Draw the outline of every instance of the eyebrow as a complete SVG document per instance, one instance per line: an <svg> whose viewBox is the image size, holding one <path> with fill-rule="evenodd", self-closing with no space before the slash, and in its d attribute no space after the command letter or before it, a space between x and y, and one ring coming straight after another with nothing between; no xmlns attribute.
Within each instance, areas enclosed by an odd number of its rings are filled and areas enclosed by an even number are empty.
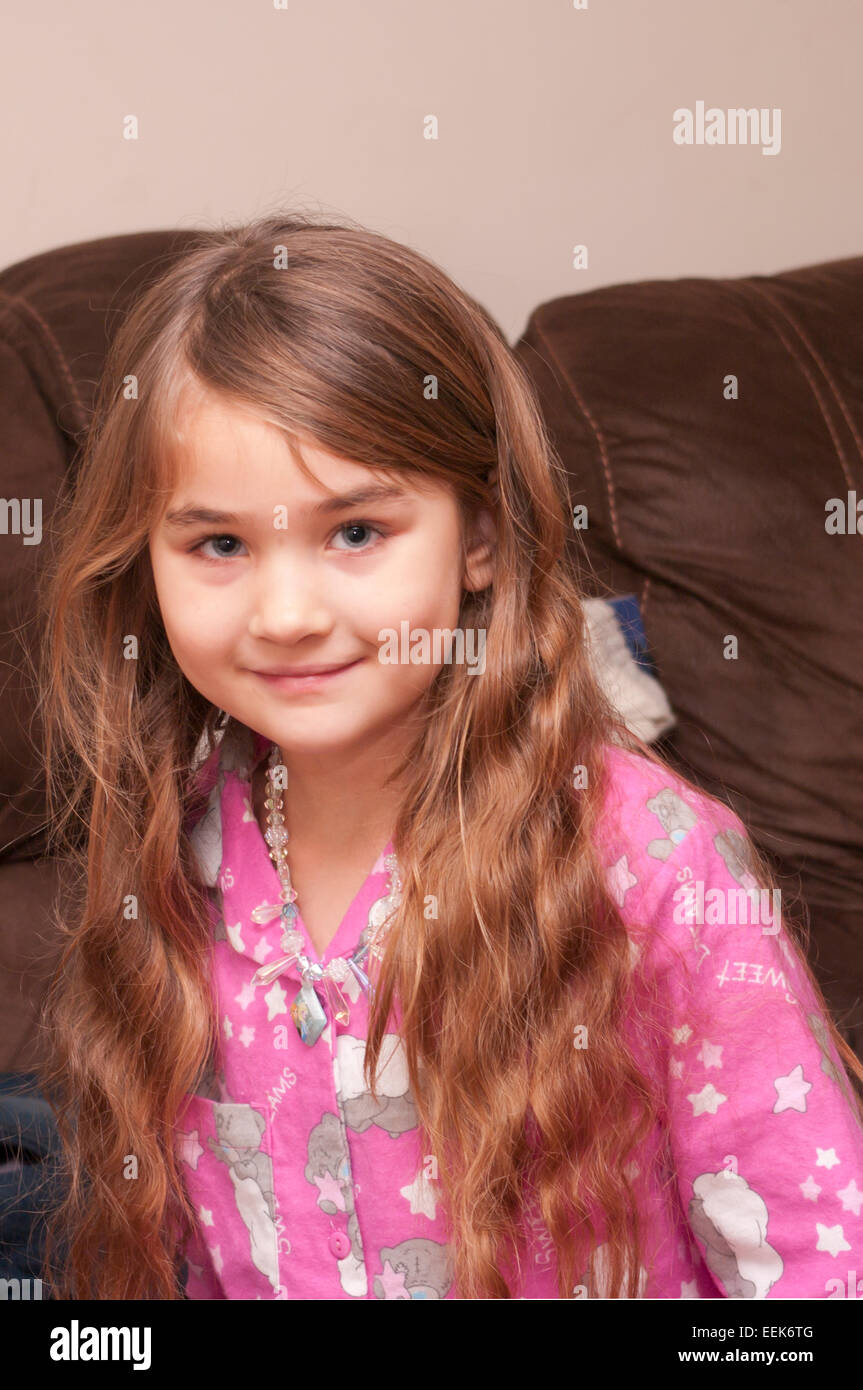
<svg viewBox="0 0 863 1390"><path fill-rule="evenodd" d="M403 488L394 484L381 483L371 485L340 496L329 498L307 509L311 515L332 513L364 505L402 499L406 496ZM178 529L202 524L246 526L252 525L256 519L250 514L224 512L205 507L196 503L191 503L183 507L168 512L165 518L165 524Z"/></svg>

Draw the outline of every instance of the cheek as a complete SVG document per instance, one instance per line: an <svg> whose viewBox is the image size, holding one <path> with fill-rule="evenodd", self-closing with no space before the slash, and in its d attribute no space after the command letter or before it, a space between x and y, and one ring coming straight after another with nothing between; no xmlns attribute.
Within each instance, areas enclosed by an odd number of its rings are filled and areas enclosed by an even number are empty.
<svg viewBox="0 0 863 1390"><path fill-rule="evenodd" d="M218 586L206 587L191 582L185 558L179 560L171 553L160 555L156 552L152 558L154 584L164 627L175 655L182 653L185 659L192 661L209 655L227 644L231 631L231 604L226 594Z"/></svg>
<svg viewBox="0 0 863 1390"><path fill-rule="evenodd" d="M436 574L427 572L414 575L412 584L406 587L390 605L398 609L397 619L408 619L412 628L430 631L435 629L452 628L457 625L460 608L461 586L452 574Z"/></svg>
<svg viewBox="0 0 863 1390"><path fill-rule="evenodd" d="M407 619L412 626L425 628L453 626L457 621L461 603L461 573L457 554L451 555L441 547L426 546L418 549L394 570L389 571L372 589L358 594L357 615L362 618L367 626L392 627Z"/></svg>

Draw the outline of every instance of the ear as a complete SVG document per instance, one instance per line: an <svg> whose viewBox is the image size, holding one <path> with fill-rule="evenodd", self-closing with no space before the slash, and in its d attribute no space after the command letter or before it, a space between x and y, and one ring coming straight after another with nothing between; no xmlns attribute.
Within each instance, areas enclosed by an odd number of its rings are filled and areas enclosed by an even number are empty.
<svg viewBox="0 0 863 1390"><path fill-rule="evenodd" d="M494 574L494 557L496 545L497 529L493 514L490 509L484 508L477 513L469 528L464 574L462 584L463 590L479 592L491 585Z"/></svg>

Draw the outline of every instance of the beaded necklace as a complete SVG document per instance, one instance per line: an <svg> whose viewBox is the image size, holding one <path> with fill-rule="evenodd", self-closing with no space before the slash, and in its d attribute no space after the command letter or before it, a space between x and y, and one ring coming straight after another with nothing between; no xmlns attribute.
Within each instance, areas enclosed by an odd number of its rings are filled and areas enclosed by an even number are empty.
<svg viewBox="0 0 863 1390"><path fill-rule="evenodd" d="M278 746L273 744L268 759L267 827L264 836L281 882L280 902L260 904L251 911L251 918L258 926L268 923L278 916L282 919L281 947L286 953L283 958L258 969L252 980L253 985L269 985L296 961L303 982L289 1010L302 1042L310 1046L318 1040L327 1025L327 1016L317 992L321 987L336 1021L346 1025L350 1019L350 1011L342 987L353 976L370 998L374 998L374 988L361 964L369 955L378 960L382 957L382 944L402 895L402 886L395 854L388 854L384 860L389 876L386 895L375 903L370 914L370 930L364 931L359 945L351 954L333 958L325 966L311 960L303 953L304 937L292 924L298 915L297 894L292 885L287 857L288 832L286 828L282 792L276 781L276 769L284 766Z"/></svg>

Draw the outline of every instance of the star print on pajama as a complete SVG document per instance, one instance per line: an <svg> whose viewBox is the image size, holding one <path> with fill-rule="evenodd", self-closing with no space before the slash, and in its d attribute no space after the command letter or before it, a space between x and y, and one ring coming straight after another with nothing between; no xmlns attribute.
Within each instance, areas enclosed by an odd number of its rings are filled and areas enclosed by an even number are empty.
<svg viewBox="0 0 863 1390"><path fill-rule="evenodd" d="M628 1167L647 1222L638 1296L653 1298L830 1298L863 1263L863 1132L847 1078L778 913L759 891L748 860L749 841L741 821L645 758L608 745L609 785L598 834L610 887L630 934L631 993L626 1029L639 1062L660 1084L667 1110ZM301 981L295 963L268 986L251 984L258 966L281 957L279 920L257 926L251 910L278 897L279 881L251 807L251 774L268 743L231 719L217 751L199 775L208 805L190 829L196 865L210 897L212 978L221 1024L219 1050L178 1118L178 1154L198 1224L187 1250L186 1295L194 1299L436 1299L457 1297L434 1156L422 1152L396 1010L382 1052L375 1100L363 1077L368 1000L353 976L343 986L351 1018L329 1023L313 1047L302 1042L289 1012ZM352 952L377 918L387 893L389 844L383 847L321 961ZM521 1281L512 1294L524 1298L558 1298L553 1247L534 1198L527 1208ZM609 1253L599 1215L596 1245L573 1293L580 1297L606 1297ZM294 920L310 960L319 960L300 917Z"/></svg>

